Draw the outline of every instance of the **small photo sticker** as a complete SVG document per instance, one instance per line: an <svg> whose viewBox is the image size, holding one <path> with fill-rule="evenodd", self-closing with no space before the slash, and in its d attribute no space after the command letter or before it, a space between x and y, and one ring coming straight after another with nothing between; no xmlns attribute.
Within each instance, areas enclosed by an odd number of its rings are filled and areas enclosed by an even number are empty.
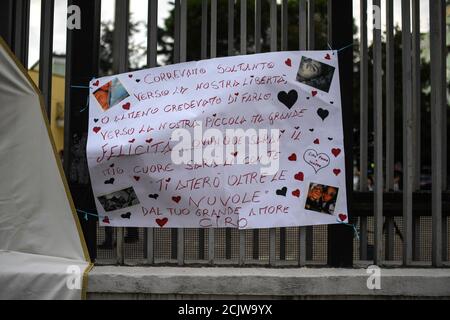
<svg viewBox="0 0 450 320"><path fill-rule="evenodd" d="M110 193L109 194L97 197L97 198L103 207L106 213L108 212L130 207L136 205L140 203L137 197L133 187L128 188L124 189Z"/></svg>
<svg viewBox="0 0 450 320"><path fill-rule="evenodd" d="M100 105L103 111L107 111L109 109L113 107L131 95L127 91L121 83L118 78L114 78L114 79L108 82L98 89L93 93L96 99Z"/></svg>
<svg viewBox="0 0 450 320"><path fill-rule="evenodd" d="M296 80L299 82L325 92L329 92L335 69L335 67L329 65L313 59L303 56L298 70Z"/></svg>
<svg viewBox="0 0 450 320"><path fill-rule="evenodd" d="M318 212L332 215L334 212L337 198L338 194L339 188L322 184L316 183L310 183L306 200L305 205L305 209Z"/></svg>

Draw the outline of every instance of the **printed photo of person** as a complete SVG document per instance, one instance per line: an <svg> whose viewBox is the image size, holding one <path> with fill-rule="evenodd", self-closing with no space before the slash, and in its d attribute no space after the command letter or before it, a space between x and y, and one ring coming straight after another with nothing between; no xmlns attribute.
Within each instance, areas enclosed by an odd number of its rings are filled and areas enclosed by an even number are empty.
<svg viewBox="0 0 450 320"><path fill-rule="evenodd" d="M136 205L140 203L133 188L134 187L130 187L125 189L113 192L107 195L99 196L98 199L106 212L117 210L129 207Z"/></svg>
<svg viewBox="0 0 450 320"><path fill-rule="evenodd" d="M108 82L98 89L93 93L96 99L99 103L104 112L105 111L116 105L129 96L128 92L126 90L117 78L115 78Z"/></svg>
<svg viewBox="0 0 450 320"><path fill-rule="evenodd" d="M328 92L330 88L334 73L335 68L329 65L313 59L305 57L302 57L300 65L297 74L296 80L301 83L308 85L322 91Z"/></svg>
<svg viewBox="0 0 450 320"><path fill-rule="evenodd" d="M305 209L322 213L333 214L334 212L339 189L337 187L331 186L315 183L311 183L309 188L305 205Z"/></svg>
<svg viewBox="0 0 450 320"><path fill-rule="evenodd" d="M323 190L322 189L322 185L313 183L315 184L310 184L310 186L307 197L305 207L305 209L316 211L320 212L321 208L321 202Z"/></svg>

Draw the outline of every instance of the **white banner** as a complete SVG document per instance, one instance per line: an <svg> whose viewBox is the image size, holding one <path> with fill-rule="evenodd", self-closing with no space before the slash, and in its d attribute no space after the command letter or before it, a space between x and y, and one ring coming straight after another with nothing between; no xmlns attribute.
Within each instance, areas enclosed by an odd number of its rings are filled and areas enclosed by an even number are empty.
<svg viewBox="0 0 450 320"><path fill-rule="evenodd" d="M94 79L90 84L89 127L87 154L92 186L101 225L118 226L207 228L211 227L258 228L298 226L347 222L347 215L342 116L337 51L294 51L237 56L183 63Z"/></svg>

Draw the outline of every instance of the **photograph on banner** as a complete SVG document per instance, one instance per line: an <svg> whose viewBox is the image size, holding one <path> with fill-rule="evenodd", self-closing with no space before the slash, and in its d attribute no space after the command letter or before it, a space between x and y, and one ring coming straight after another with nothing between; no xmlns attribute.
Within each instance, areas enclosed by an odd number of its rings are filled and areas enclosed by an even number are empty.
<svg viewBox="0 0 450 320"><path fill-rule="evenodd" d="M100 225L166 228L205 228L226 227L244 229L346 223L348 215L345 182L345 162L338 60L336 51L288 51L218 58L163 66L93 79L90 84L89 123L87 158Z"/></svg>

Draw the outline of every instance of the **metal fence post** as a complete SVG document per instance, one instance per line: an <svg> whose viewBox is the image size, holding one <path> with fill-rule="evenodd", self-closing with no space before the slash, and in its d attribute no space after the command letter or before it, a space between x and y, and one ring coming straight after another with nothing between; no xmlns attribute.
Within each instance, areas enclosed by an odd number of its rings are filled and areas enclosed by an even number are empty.
<svg viewBox="0 0 450 320"><path fill-rule="evenodd" d="M352 94L353 68L352 49L348 48L338 53L339 57L340 82L342 102L342 109L344 132L344 146L346 151L346 180L348 212L348 216L351 217L352 193L353 180L352 133ZM329 42L332 47L337 49L345 47L353 42L353 23L352 0L347 0L335 1L329 0L328 5L328 32ZM347 226L341 225L328 225L328 265L335 267L350 267L353 263L353 230Z"/></svg>
<svg viewBox="0 0 450 320"><path fill-rule="evenodd" d="M88 111L79 112L86 107L88 89L72 89L70 85L88 85L90 79L98 74L98 64L100 36L100 0L89 1L75 0L69 0L68 5L75 5L79 6L83 15L81 29L67 30L66 65L66 72L64 138L64 169L76 208L87 211L96 212L94 200L89 178L85 152L86 148L88 121ZM91 259L96 259L96 237L97 219L91 219L87 221L80 219L81 224ZM81 48L90 48L87 51Z"/></svg>

